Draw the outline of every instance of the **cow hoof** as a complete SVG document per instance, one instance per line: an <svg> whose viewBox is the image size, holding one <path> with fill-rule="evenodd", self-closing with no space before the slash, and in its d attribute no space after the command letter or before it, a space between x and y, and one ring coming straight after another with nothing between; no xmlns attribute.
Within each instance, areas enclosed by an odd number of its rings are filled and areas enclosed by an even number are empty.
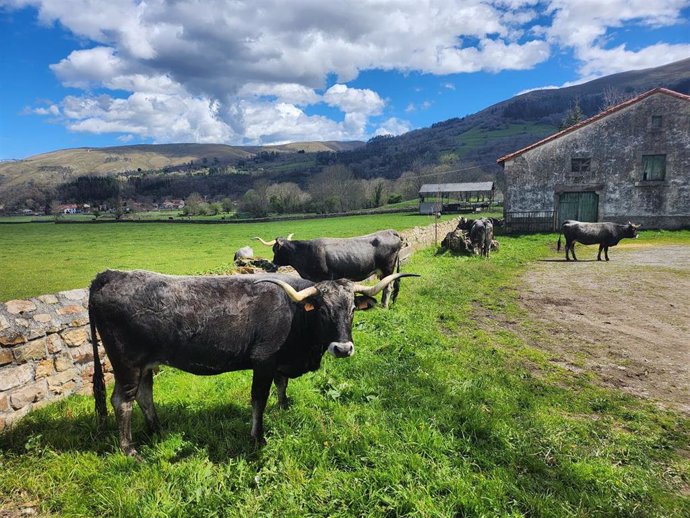
<svg viewBox="0 0 690 518"><path fill-rule="evenodd" d="M278 403L277 402L279 408L283 410L287 410L289 408L290 404L289 399L286 398L285 400L279 400Z"/></svg>
<svg viewBox="0 0 690 518"><path fill-rule="evenodd" d="M266 445L266 441L264 437L259 437L261 438L254 438L255 447L260 448Z"/></svg>

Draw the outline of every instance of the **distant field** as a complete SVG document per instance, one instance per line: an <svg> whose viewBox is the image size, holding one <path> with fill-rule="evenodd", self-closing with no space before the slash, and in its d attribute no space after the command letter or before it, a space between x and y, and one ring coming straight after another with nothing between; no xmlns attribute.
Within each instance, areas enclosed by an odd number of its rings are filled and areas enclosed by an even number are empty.
<svg viewBox="0 0 690 518"><path fill-rule="evenodd" d="M433 223L433 217L408 214L386 214L297 221L218 225L121 223L115 224L75 225L33 224L0 225L0 301L9 300L87 286L96 273L108 268L132 269L139 268L174 274L186 274L216 269L231 262L234 251L243 246L252 245L257 255L272 258L271 250L251 238L258 235L266 239L295 232L295 239L306 239L325 236L344 237L364 234L385 228L404 229Z"/></svg>

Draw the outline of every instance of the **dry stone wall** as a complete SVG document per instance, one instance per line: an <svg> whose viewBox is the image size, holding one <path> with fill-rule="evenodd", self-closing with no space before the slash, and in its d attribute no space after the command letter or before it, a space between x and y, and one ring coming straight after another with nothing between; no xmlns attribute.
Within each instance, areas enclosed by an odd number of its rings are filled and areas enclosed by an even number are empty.
<svg viewBox="0 0 690 518"><path fill-rule="evenodd" d="M458 223L458 218L454 218L444 221L439 221L436 229L434 224L422 227L418 227L400 232L401 236L404 241L404 247L401 252L401 258L403 262L409 258L415 250L427 247L434 245L435 239L440 243L447 233L455 229Z"/></svg>
<svg viewBox="0 0 690 518"><path fill-rule="evenodd" d="M73 393L90 393L94 362L87 309L88 289L77 289L24 300L13 300L0 304L0 431L30 411ZM106 360L106 382L112 377ZM102 347L98 353L104 358Z"/></svg>
<svg viewBox="0 0 690 518"><path fill-rule="evenodd" d="M88 314L88 289L78 289L22 300L12 300L0 304L0 432L30 411L74 393L90 394L92 390L91 378L93 373L94 362ZM457 218L439 223L436 231L434 225L414 228L400 233L406 243L401 255L405 260L417 249L433 245L436 234L439 241L457 225ZM102 347L99 347L99 355L104 364L107 383L112 380L111 369Z"/></svg>

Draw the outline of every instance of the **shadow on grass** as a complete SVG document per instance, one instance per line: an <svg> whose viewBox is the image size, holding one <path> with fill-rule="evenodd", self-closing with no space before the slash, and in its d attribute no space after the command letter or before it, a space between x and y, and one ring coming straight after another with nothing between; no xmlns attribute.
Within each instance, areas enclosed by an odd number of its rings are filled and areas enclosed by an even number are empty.
<svg viewBox="0 0 690 518"><path fill-rule="evenodd" d="M544 262L549 263L553 262L558 263L564 263L568 262L573 263L582 263L595 262L598 260L594 259L585 259L571 260L569 261L565 259L555 259L551 258L553 259L540 259L536 261L539 262Z"/></svg>
<svg viewBox="0 0 690 518"><path fill-rule="evenodd" d="M181 460L198 450L205 450L211 462L224 462L231 458L241 457L252 459L257 457L259 450L250 435L251 408L230 403L199 407L178 403L155 404L161 422L162 438L147 433L143 417L135 403L133 412L132 427L133 441L140 453L173 435L184 437L184 444L171 461ZM110 406L107 427L103 430L98 429L95 414L81 412L75 415L63 401L30 414L0 436L0 450L16 454L23 454L33 451L48 450L59 453L76 452L91 452L101 456L119 452L117 426Z"/></svg>

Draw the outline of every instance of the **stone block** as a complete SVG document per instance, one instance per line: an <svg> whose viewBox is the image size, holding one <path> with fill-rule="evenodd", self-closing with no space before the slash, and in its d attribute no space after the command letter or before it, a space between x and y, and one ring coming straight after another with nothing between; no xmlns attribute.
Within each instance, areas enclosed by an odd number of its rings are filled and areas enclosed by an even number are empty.
<svg viewBox="0 0 690 518"><path fill-rule="evenodd" d="M0 370L0 391L3 391L26 384L33 380L34 372L33 364L24 364L23 365L4 367Z"/></svg>
<svg viewBox="0 0 690 518"><path fill-rule="evenodd" d="M58 309L57 313L61 315L71 315L81 313L87 311L84 307L80 305L71 304L71 305L64 306Z"/></svg>
<svg viewBox="0 0 690 518"><path fill-rule="evenodd" d="M2 348L0 348L0 366L12 363L13 359L13 357L12 353L10 349Z"/></svg>
<svg viewBox="0 0 690 518"><path fill-rule="evenodd" d="M62 338L66 344L70 347L77 347L81 345L88 340L89 336L86 327L81 327L79 328L69 329L62 332L61 334Z"/></svg>
<svg viewBox="0 0 690 518"><path fill-rule="evenodd" d="M28 405L43 399L47 394L47 384L45 380L41 380L13 392L10 397L11 406L16 410L22 409Z"/></svg>
<svg viewBox="0 0 690 518"><path fill-rule="evenodd" d="M36 367L35 376L36 379L42 378L48 376L52 374L54 370L53 359L51 358L47 358L37 363Z"/></svg>
<svg viewBox="0 0 690 518"><path fill-rule="evenodd" d="M73 301L79 301L87 298L88 290L86 289L76 289L74 290L64 291L59 293L59 295L63 296L65 299Z"/></svg>
<svg viewBox="0 0 690 518"><path fill-rule="evenodd" d="M9 400L7 395L5 394L0 394L0 412L4 412L8 411L10 407L9 404Z"/></svg>
<svg viewBox="0 0 690 518"><path fill-rule="evenodd" d="M0 345L7 347L10 347L28 341L28 332L26 335L18 329L14 328L8 328L0 332Z"/></svg>
<svg viewBox="0 0 690 518"><path fill-rule="evenodd" d="M66 396L74 393L77 388L77 384L75 380L71 380L61 385L51 388L51 392L56 395Z"/></svg>
<svg viewBox="0 0 690 518"><path fill-rule="evenodd" d="M8 313L17 315L18 314L22 314L36 310L36 305L29 300L11 300L5 303L5 307Z"/></svg>
<svg viewBox="0 0 690 518"><path fill-rule="evenodd" d="M46 323L51 321L52 320L52 316L50 314L46 313L40 313L33 316L34 320L40 323Z"/></svg>
<svg viewBox="0 0 690 518"><path fill-rule="evenodd" d="M54 360L54 364L56 372L62 372L74 367L74 363L70 355L65 351L56 356Z"/></svg>
<svg viewBox="0 0 690 518"><path fill-rule="evenodd" d="M12 349L15 359L19 363L23 363L32 360L37 360L45 358L47 355L46 338L38 338L40 339L33 340L24 345L17 346Z"/></svg>
<svg viewBox="0 0 690 518"><path fill-rule="evenodd" d="M75 363L80 364L88 363L93 361L93 348L91 342L86 342L79 346L74 348L70 349L70 353L72 358Z"/></svg>
<svg viewBox="0 0 690 518"><path fill-rule="evenodd" d="M2 315L0 315L0 330L2 330L7 329L10 325L10 324L6 317Z"/></svg>
<svg viewBox="0 0 690 518"><path fill-rule="evenodd" d="M54 354L62 350L64 346L62 339L59 334L55 333L50 334L46 337L47 349L49 353Z"/></svg>
<svg viewBox="0 0 690 518"><path fill-rule="evenodd" d="M86 315L79 317L79 316L75 318L70 321L70 326L73 327L87 326L89 323L89 319L87 313Z"/></svg>
<svg viewBox="0 0 690 518"><path fill-rule="evenodd" d="M38 300L46 304L56 304L58 303L58 299L55 295L51 294L46 294L48 295L42 295L38 297L37 296Z"/></svg>
<svg viewBox="0 0 690 518"><path fill-rule="evenodd" d="M64 393L64 385L75 380L79 377L79 373L76 367L53 375L47 378L48 387L51 392L58 393Z"/></svg>

